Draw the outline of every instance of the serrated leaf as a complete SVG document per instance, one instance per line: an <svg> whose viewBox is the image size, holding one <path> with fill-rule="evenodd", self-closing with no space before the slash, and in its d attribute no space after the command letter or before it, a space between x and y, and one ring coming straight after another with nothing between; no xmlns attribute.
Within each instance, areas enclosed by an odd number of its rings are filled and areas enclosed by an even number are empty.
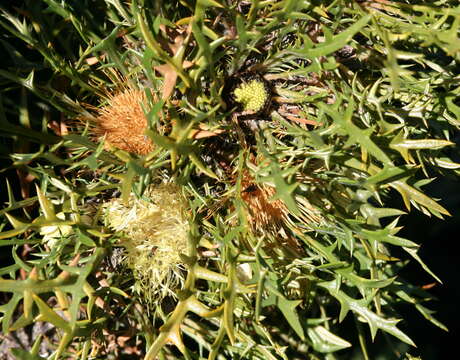
<svg viewBox="0 0 460 360"><path fill-rule="evenodd" d="M369 204L365 204L359 208L362 214L365 218L368 218L378 220L382 218L395 216L399 216L407 213L403 211L398 209L390 208L378 208L373 206Z"/></svg>
<svg viewBox="0 0 460 360"><path fill-rule="evenodd" d="M286 299L283 295L278 292L273 292L270 296L262 301L262 306L276 305L283 315L291 327L301 339L304 339L305 335L301 324L299 320L299 316L295 308L302 303L302 300L290 300ZM273 283L272 286L268 288L269 290L273 288Z"/></svg>
<svg viewBox="0 0 460 360"><path fill-rule="evenodd" d="M391 183L390 186L397 190L401 195L408 210L410 210L410 202L413 201L423 206L429 210L433 210L441 214L450 216L450 213L446 209L430 198L418 190L412 187L403 181L399 180Z"/></svg>
<svg viewBox="0 0 460 360"><path fill-rule="evenodd" d="M28 228L30 225L29 223L25 223L17 219L11 215L7 213L5 213L5 216L13 227L13 228L18 229Z"/></svg>
<svg viewBox="0 0 460 360"><path fill-rule="evenodd" d="M415 346L413 342L409 337L395 326L400 321L396 319L386 319L372 312L367 306L367 301L363 300L356 300L350 297L343 292L336 289L335 281L330 282L317 284L327 289L331 295L335 297L341 303L341 314L340 318L343 319L342 310L344 308L346 309L345 314L350 310L367 322L370 328L372 338L374 338L379 329L384 331L396 337L402 341L410 345Z"/></svg>
<svg viewBox="0 0 460 360"><path fill-rule="evenodd" d="M49 322L57 327L63 329L67 333L71 333L71 328L68 322L60 316L47 305L41 298L36 295L32 295L35 303L38 307L40 312L40 319L43 321Z"/></svg>
<svg viewBox="0 0 460 360"><path fill-rule="evenodd" d="M71 188L63 182L56 178L52 177L49 178L51 184L52 184L57 188L69 194L72 192Z"/></svg>
<svg viewBox="0 0 460 360"><path fill-rule="evenodd" d="M306 330L309 337L312 342L313 349L321 353L329 353L344 349L352 346L352 344L345 340L332 333L328 330L322 326L317 326L313 327L310 327Z"/></svg>
<svg viewBox="0 0 460 360"><path fill-rule="evenodd" d="M30 227L28 226L24 227L5 231L0 233L0 239L7 239L13 237L14 237L23 233Z"/></svg>
<svg viewBox="0 0 460 360"><path fill-rule="evenodd" d="M96 244L91 238L86 235L80 230L78 230L77 233L78 234L77 237L79 241L83 244L90 247L95 247L96 245ZM104 235L108 235L106 234L101 234Z"/></svg>
<svg viewBox="0 0 460 360"><path fill-rule="evenodd" d="M198 169L202 172L208 176L217 180L219 179L217 175L210 169L204 165L200 159L194 153L190 153L189 156L189 157L192 162L196 167Z"/></svg>
<svg viewBox="0 0 460 360"><path fill-rule="evenodd" d="M455 144L447 140L431 139L424 139L416 140L402 139L402 140L391 142L390 147L394 149L409 149L413 150L424 149L430 149L432 150L436 149L440 149L446 146L454 145Z"/></svg>
<svg viewBox="0 0 460 360"><path fill-rule="evenodd" d="M53 221L59 221L55 213L53 204L51 202L45 195L41 190L38 185L36 185L36 189L37 195L39 201L40 207L44 215L46 220Z"/></svg>
<svg viewBox="0 0 460 360"><path fill-rule="evenodd" d="M426 319L436 326L440 328L445 331L448 331L448 328L441 322L431 315L435 312L425 307L420 304L416 304L415 306L416 308L425 318Z"/></svg>
<svg viewBox="0 0 460 360"><path fill-rule="evenodd" d="M366 15L357 21L351 26L345 30L334 36L328 39L324 42L313 47L308 45L302 49L295 52L300 55L304 56L310 59L314 59L319 57L328 55L340 49L346 45L351 40L354 35L358 32L368 23L371 18L371 15Z"/></svg>
<svg viewBox="0 0 460 360"><path fill-rule="evenodd" d="M283 172L278 163L276 159L271 156L262 146L259 146L260 150L263 152L266 157L270 159L268 162L268 166L270 169L270 175L266 177L274 183L276 191L275 195L269 200L272 201L278 199L282 200L292 214L300 218L301 213L295 200L294 193L299 184L295 182L290 184L284 179Z"/></svg>
<svg viewBox="0 0 460 360"><path fill-rule="evenodd" d="M439 277L434 274L417 254L418 250L417 248L411 248L403 247L404 250L408 253L421 265L424 270L440 283L442 284L442 282Z"/></svg>
<svg viewBox="0 0 460 360"><path fill-rule="evenodd" d="M368 288L382 288L387 286L393 282L395 278L394 277L386 279L368 279L358 276L353 270L353 266L350 266L343 268L334 269L334 272L344 277L361 290ZM338 259L332 252L333 248L327 248L314 239L309 236L305 235L302 238L317 251L329 261L333 264L338 263Z"/></svg>
<svg viewBox="0 0 460 360"><path fill-rule="evenodd" d="M453 162L451 159L443 157L444 158L438 158L430 159L433 164L442 168L449 169L459 169L460 167L460 163Z"/></svg>
<svg viewBox="0 0 460 360"><path fill-rule="evenodd" d="M385 229L375 230L368 230L364 229L360 231L360 235L361 234L367 237L366 238L378 241L387 243L398 246L410 248L419 248L418 244L414 242L401 237L398 237L391 234L390 229L386 228Z"/></svg>
<svg viewBox="0 0 460 360"><path fill-rule="evenodd" d="M429 321L440 328L445 331L448 331L447 327L431 315L435 312L423 306L419 303L420 300L411 296L407 291L405 286L402 286L395 292L397 296L398 296L403 300L414 305L419 312Z"/></svg>
<svg viewBox="0 0 460 360"><path fill-rule="evenodd" d="M22 294L16 293L14 293L9 302L6 304L0 306L0 311L4 314L2 318L2 332L3 334L7 334L10 330L10 326L12 318L15 313L15 310L22 298Z"/></svg>
<svg viewBox="0 0 460 360"><path fill-rule="evenodd" d="M365 180L364 185L382 185L390 183L393 181L403 178L406 178L417 170L412 167L406 166L401 166L397 167L393 166L384 166L384 168L379 170L376 174L369 177Z"/></svg>
<svg viewBox="0 0 460 360"><path fill-rule="evenodd" d="M348 142L353 143L358 143L362 149L368 152L378 160L382 162L385 165L393 166L392 162L385 152L371 140L369 129L363 130L357 126L352 121L352 116L355 109L355 103L351 100L347 107L345 114L340 114L337 105L333 108L322 103L318 104L319 108L332 118L349 137Z"/></svg>
<svg viewBox="0 0 460 360"><path fill-rule="evenodd" d="M393 277L386 279L367 279L359 276L354 273L350 270L347 275L343 270L336 270L337 273L343 276L348 280L354 285L361 289L366 288L371 289L384 288L391 284L397 277Z"/></svg>
<svg viewBox="0 0 460 360"><path fill-rule="evenodd" d="M414 162L413 157L409 154L409 150L416 150L427 149L431 150L440 149L446 146L455 145L451 142L446 140L434 139L418 139L416 140L406 139L403 131L401 131L393 138L390 144L390 148L398 151L402 156L406 162Z"/></svg>

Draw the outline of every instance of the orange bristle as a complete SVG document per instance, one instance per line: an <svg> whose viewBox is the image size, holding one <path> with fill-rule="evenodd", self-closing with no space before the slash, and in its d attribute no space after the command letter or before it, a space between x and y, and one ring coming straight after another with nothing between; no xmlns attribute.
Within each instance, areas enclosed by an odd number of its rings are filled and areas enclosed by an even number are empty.
<svg viewBox="0 0 460 360"><path fill-rule="evenodd" d="M122 91L108 97L108 104L98 110L96 122L92 132L98 137L105 136L106 143L116 148L140 155L146 155L154 149L154 145L150 138L145 135L147 127L147 120L142 107L147 105L147 98L144 90L140 90L131 88L127 88Z"/></svg>

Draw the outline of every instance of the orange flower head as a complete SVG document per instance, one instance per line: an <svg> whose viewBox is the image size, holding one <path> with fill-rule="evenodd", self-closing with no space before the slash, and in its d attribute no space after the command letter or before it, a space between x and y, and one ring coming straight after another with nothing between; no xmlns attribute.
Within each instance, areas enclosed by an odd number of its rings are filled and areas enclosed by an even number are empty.
<svg viewBox="0 0 460 360"><path fill-rule="evenodd" d="M131 88L127 88L122 91L113 95L108 95L108 104L98 110L95 126L93 130L94 134L98 137L105 135L107 144L122 150L141 155L147 154L153 150L154 145L150 138L144 134L147 128L147 120L142 107L147 105L147 99L144 90L140 90Z"/></svg>

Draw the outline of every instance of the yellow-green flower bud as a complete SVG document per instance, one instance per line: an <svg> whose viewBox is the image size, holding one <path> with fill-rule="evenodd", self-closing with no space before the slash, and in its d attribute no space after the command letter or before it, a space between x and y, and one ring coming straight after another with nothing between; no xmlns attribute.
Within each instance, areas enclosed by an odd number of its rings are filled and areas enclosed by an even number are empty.
<svg viewBox="0 0 460 360"><path fill-rule="evenodd" d="M235 101L241 104L243 111L257 112L261 111L264 107L269 97L269 94L265 86L264 82L254 79L247 82L242 82L234 91Z"/></svg>

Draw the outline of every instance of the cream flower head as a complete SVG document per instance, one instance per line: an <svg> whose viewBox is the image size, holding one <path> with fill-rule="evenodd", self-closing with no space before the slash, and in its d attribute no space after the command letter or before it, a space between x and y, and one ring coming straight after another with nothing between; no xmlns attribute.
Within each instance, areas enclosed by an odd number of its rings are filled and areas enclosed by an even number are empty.
<svg viewBox="0 0 460 360"><path fill-rule="evenodd" d="M188 244L189 225L185 216L185 204L177 186L169 184L164 184L159 186L153 186L146 190L144 194L145 200L136 198L134 194L130 196L127 204L123 204L122 199L114 199L104 206L106 223L112 229L122 233L121 244L126 248L125 259L126 265L132 269L136 281L135 289L148 303L152 304L168 295L174 295L174 291L183 281L183 265L179 254L187 252Z"/></svg>

